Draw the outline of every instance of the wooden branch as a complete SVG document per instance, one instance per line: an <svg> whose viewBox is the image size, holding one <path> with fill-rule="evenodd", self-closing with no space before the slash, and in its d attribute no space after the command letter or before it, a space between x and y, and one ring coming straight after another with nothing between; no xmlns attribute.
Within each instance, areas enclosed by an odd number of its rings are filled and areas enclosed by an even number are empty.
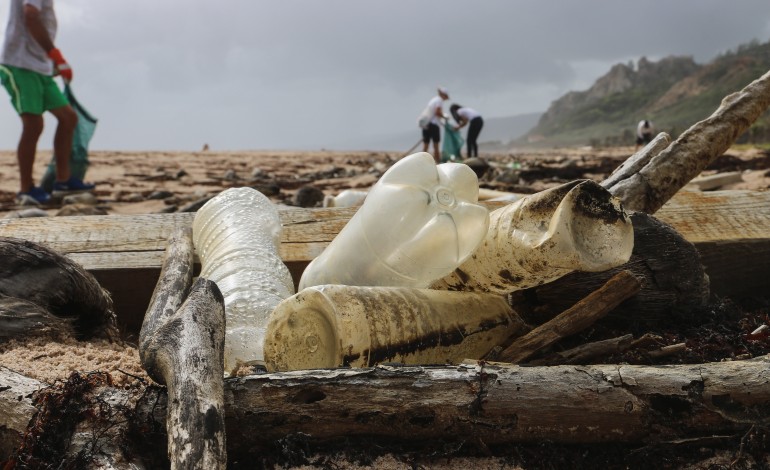
<svg viewBox="0 0 770 470"><path fill-rule="evenodd" d="M633 343L633 334L627 334L622 336L583 344L568 350L555 352L546 357L527 362L528 365L537 366L575 364L588 364L590 360L598 356L609 354L622 352L630 348Z"/></svg>
<svg viewBox="0 0 770 470"><path fill-rule="evenodd" d="M161 384L166 384L164 375L156 369L158 362L152 355L155 351L149 347L158 329L169 321L176 313L188 295L192 283L194 250L191 227L180 227L169 238L162 269L142 325L139 338L139 352L142 365L152 379Z"/></svg>
<svg viewBox="0 0 770 470"><path fill-rule="evenodd" d="M627 271L621 271L611 278L604 286L592 293L569 309L523 336L518 338L498 355L497 360L505 362L517 363L521 362L536 352L563 338L583 330L608 313L623 301L638 293L642 287L639 280Z"/></svg>
<svg viewBox="0 0 770 470"><path fill-rule="evenodd" d="M708 118L697 123L681 134L679 138L653 158L641 170L625 179L616 182L608 188L612 194L618 196L627 210L640 211L652 214L656 212L676 193L730 147L740 135L754 123L770 105L770 71L737 92L725 97L717 110Z"/></svg>
<svg viewBox="0 0 770 470"><path fill-rule="evenodd" d="M671 138L667 133L663 132L657 135L652 141L626 160L608 177L600 183L604 187L609 189L620 182L631 177L640 171L643 167L647 165L651 159L657 155L671 143Z"/></svg>
<svg viewBox="0 0 770 470"><path fill-rule="evenodd" d="M193 248L190 228L171 238L162 273L140 335L140 354L143 366L154 379L167 386L170 404L167 410L168 453L172 468L225 469L227 461L225 443L223 378L224 370L224 342L225 330L224 301L217 285L200 277L195 283L185 301L175 310L187 289L192 271Z"/></svg>

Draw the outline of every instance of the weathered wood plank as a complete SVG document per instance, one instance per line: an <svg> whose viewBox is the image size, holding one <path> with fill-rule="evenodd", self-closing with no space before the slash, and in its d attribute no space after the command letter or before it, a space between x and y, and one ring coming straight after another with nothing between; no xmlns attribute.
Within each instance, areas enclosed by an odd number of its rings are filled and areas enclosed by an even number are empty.
<svg viewBox="0 0 770 470"><path fill-rule="evenodd" d="M0 220L0 236L16 237L42 243L73 258L89 270L115 269L160 268L167 240L175 229L191 225L194 214L190 213L167 214L123 215L12 219ZM770 192L734 190L703 193L695 191L681 191L656 214L656 218L671 225L687 240L695 244L736 240L765 240L770 238ZM280 210L283 229L280 253L284 262L309 262L336 236L355 211L355 208L331 208L327 209L300 209Z"/></svg>
<svg viewBox="0 0 770 470"><path fill-rule="evenodd" d="M137 331L158 277L167 240L176 228L191 225L194 213L172 214L120 215L17 219L0 220L0 236L11 236L42 243L67 255L93 273L102 286L110 292L122 323L121 331ZM656 213L655 217L669 224L697 248L711 281L713 292L723 295L749 292L770 276L770 192L736 191L711 192L681 191ZM308 262L324 249L355 212L355 208L303 209L283 209L279 210L284 227L280 255L297 281ZM501 207L500 203L488 203L488 207Z"/></svg>

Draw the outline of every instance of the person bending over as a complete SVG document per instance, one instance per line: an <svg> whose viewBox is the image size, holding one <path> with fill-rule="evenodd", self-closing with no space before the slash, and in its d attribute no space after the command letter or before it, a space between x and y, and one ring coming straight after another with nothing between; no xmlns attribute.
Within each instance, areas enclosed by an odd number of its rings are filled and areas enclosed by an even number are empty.
<svg viewBox="0 0 770 470"><path fill-rule="evenodd" d="M477 141L484 124L483 118L479 112L471 108L462 106L458 104L454 104L450 106L450 112L457 124L454 130L458 130L468 124L468 129L466 138L467 148L467 158L478 157L478 146Z"/></svg>

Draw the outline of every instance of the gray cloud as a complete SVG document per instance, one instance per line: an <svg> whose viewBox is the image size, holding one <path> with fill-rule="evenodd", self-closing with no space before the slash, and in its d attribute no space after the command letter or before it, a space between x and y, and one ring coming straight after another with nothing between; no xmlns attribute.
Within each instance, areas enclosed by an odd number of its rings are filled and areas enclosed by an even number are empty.
<svg viewBox="0 0 770 470"><path fill-rule="evenodd" d="M753 39L767 41L770 36L770 3L765 0L695 0L665 1L589 0L566 2L487 0L476 2L445 0L366 2L351 0L297 0L278 2L235 0L227 2L156 0L58 0L59 45L75 69L74 91L100 121L93 143L95 149L197 149L205 142L218 149L271 148L319 148L332 143L412 129L417 115L440 83L450 88L452 99L477 108L487 116L505 116L545 110L551 102L569 90L584 89L614 64L644 57L655 59L673 54L692 56L701 63ZM15 148L18 124L9 105L0 109L1 147ZM7 11L0 11L0 24L6 23ZM50 146L50 128L41 146Z"/></svg>

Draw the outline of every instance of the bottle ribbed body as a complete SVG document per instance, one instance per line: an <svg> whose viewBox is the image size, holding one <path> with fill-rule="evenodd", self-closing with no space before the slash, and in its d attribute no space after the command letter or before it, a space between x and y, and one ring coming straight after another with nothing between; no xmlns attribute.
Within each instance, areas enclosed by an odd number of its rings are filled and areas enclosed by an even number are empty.
<svg viewBox="0 0 770 470"><path fill-rule="evenodd" d="M193 222L193 239L196 251L201 261L201 277L214 281L224 296L226 320L225 355L225 372L230 375L241 364L261 363L263 359L263 347L268 317L277 304L294 293L294 287L291 275L278 254L280 240L281 224L276 207L266 196L251 188L233 188L224 191L209 201L197 212Z"/></svg>

